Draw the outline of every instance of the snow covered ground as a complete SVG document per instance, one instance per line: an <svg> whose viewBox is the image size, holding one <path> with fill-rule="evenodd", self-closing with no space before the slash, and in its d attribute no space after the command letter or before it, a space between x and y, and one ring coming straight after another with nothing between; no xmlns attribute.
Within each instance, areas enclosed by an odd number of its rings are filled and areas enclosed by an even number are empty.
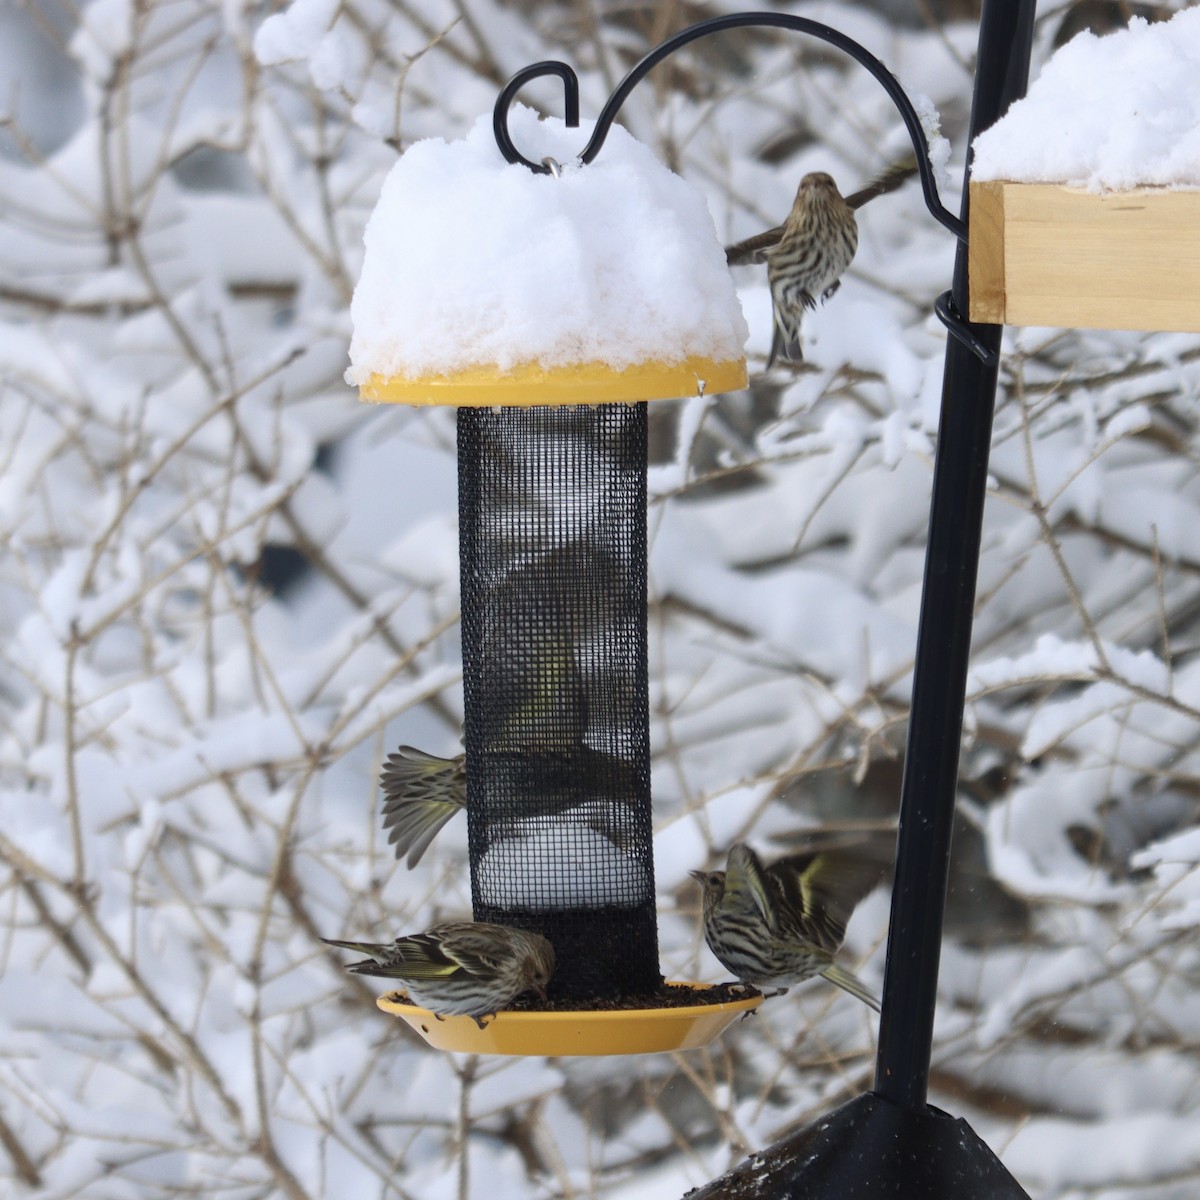
<svg viewBox="0 0 1200 1200"><path fill-rule="evenodd" d="M469 911L463 827L452 823L413 873L392 861L377 822L379 758L399 741L453 752L461 713L453 414L362 405L344 379L365 225L398 152L422 137L464 138L516 68L552 56L576 66L585 119L663 27L664 6L481 0L297 0L273 16L239 0L91 1L74 17L56 2L0 11L6 121L0 129L0 1015L0 1176L16 1195L43 1198L219 1197L639 1200L680 1194L870 1084L876 1030L866 1007L821 984L772 1002L708 1051L631 1060L459 1060L429 1052L372 1005L381 985L347 976L318 937L394 935ZM931 1099L972 1122L1034 1197L1058 1200L1184 1200L1197 1194L1200 860L1199 336L1023 329L1006 334L986 522ZM657 882L663 967L671 977L721 979L699 935L698 890L688 875L743 837L768 854L805 826L887 824L896 807L945 337L931 304L948 285L955 247L911 185L860 210L860 249L837 297L805 320L805 370L761 373L771 333L763 268L738 269L752 379L748 392L656 406L652 418L650 618ZM737 240L781 221L803 172L825 169L851 192L907 148L900 121L880 88L829 50L800 38L746 33L700 43L644 81L622 112L635 137L703 194L720 239ZM939 110L961 181L976 29L970 22L893 24L867 4L789 4L858 38ZM879 891L853 917L847 956L868 983L880 983L888 898ZM1054 0L1040 6L1035 75L1074 6ZM539 80L521 101L559 114L558 81ZM679 25L733 5L671 8Z"/></svg>

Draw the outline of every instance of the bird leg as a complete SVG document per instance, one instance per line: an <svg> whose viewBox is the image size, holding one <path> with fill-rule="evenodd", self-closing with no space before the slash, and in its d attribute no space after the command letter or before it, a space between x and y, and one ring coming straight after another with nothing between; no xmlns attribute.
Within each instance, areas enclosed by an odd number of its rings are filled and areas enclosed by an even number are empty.
<svg viewBox="0 0 1200 1200"><path fill-rule="evenodd" d="M471 1020L474 1020L479 1030L484 1030L491 1019L495 1019L496 1013L492 1012L477 1016L472 1016Z"/></svg>

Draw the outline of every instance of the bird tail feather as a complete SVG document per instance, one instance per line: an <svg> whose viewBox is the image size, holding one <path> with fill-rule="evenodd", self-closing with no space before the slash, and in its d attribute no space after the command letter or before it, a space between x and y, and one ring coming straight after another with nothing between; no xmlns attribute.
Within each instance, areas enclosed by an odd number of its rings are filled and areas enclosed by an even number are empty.
<svg viewBox="0 0 1200 1200"><path fill-rule="evenodd" d="M372 956L378 953L382 947L376 943L367 943L355 941L327 939L321 938L322 942L331 946Z"/></svg>
<svg viewBox="0 0 1200 1200"><path fill-rule="evenodd" d="M787 334L776 319L773 330L772 345L765 369L770 370L777 361L800 365L804 360L798 329L794 338Z"/></svg>
<svg viewBox="0 0 1200 1200"><path fill-rule="evenodd" d="M831 964L821 973L825 978L867 1004L877 1012L881 1011L880 1001L868 987L852 973L836 964Z"/></svg>
<svg viewBox="0 0 1200 1200"><path fill-rule="evenodd" d="M421 800L411 801L393 800L385 807L384 828L389 829L388 844L395 846L396 858L405 856L408 869L415 867L433 840L445 824L462 810L462 806L449 801Z"/></svg>

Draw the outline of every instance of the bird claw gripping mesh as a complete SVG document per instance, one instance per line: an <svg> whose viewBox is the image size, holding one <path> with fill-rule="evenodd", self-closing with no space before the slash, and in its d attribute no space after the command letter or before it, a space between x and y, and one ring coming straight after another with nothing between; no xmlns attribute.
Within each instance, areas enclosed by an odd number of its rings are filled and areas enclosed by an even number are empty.
<svg viewBox="0 0 1200 1200"><path fill-rule="evenodd" d="M550 996L569 1000L650 994L659 987L651 834L646 627L646 405L607 404L595 407L463 408L458 413L459 508L469 845L475 918L537 931L553 942L558 960Z"/></svg>

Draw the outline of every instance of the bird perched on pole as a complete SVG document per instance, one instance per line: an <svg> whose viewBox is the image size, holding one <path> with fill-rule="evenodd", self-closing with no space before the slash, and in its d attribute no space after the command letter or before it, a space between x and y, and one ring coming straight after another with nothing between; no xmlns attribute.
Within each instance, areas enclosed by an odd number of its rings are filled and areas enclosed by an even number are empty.
<svg viewBox="0 0 1200 1200"><path fill-rule="evenodd" d="M915 159L909 158L887 169L865 188L843 199L834 179L825 172L808 173L802 178L785 223L726 248L727 263L731 266L766 262L773 307L773 336L767 369L778 359L793 363L803 362L800 332L805 309L815 309L818 297L825 302L840 288L840 280L857 251L858 231L855 210L871 199L897 188L916 171Z"/></svg>
<svg viewBox="0 0 1200 1200"><path fill-rule="evenodd" d="M391 944L321 939L326 944L369 956L362 961L346 965L351 973L402 980L411 1001L438 1016L469 1015L481 1029L486 1018L507 1007L520 994L532 990L545 1000L547 985L554 970L555 958L551 943L540 934L490 923L462 921L440 923L421 933L398 937Z"/></svg>
<svg viewBox="0 0 1200 1200"><path fill-rule="evenodd" d="M702 886L705 940L716 957L740 982L782 991L816 974L822 976L879 1011L879 1000L861 980L834 961L855 905L885 878L887 864L875 855L850 846L791 856L765 867L751 847L739 842L729 850L726 871L690 872Z"/></svg>

